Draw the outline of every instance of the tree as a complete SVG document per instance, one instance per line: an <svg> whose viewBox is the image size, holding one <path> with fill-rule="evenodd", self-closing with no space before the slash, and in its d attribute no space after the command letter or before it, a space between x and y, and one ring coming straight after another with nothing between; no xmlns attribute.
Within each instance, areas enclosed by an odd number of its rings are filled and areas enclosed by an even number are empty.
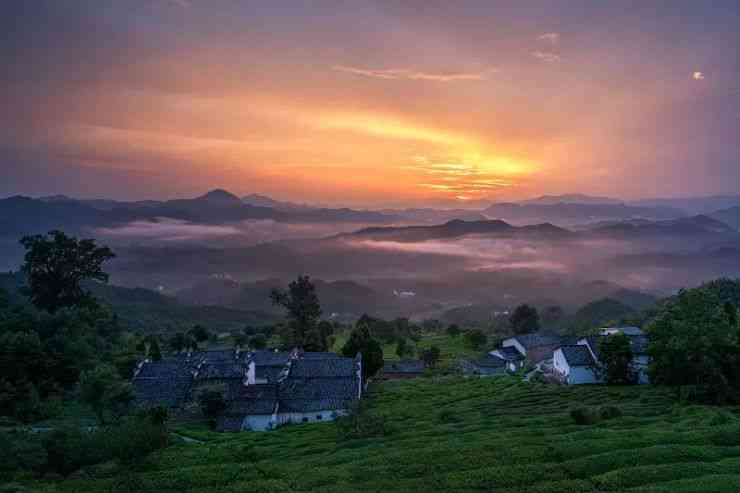
<svg viewBox="0 0 740 493"><path fill-rule="evenodd" d="M92 408L100 424L104 424L106 420L106 414L110 413L116 418L123 415L134 398L133 388L129 383L122 379L114 367L107 364L102 364L91 370L83 373L80 380L80 399Z"/></svg>
<svg viewBox="0 0 740 493"><path fill-rule="evenodd" d="M180 332L178 332L171 337L169 341L169 345L171 349L175 352L181 352L185 350L198 350L198 344L196 340L188 334L184 334Z"/></svg>
<svg viewBox="0 0 740 493"><path fill-rule="evenodd" d="M565 313L562 307L556 305L552 305L545 308L542 314L541 319L543 323L547 326L551 326L556 325L565 317Z"/></svg>
<svg viewBox="0 0 740 493"><path fill-rule="evenodd" d="M210 337L210 333L207 328L200 325L195 325L191 330L189 334L196 342L200 343L208 341Z"/></svg>
<svg viewBox="0 0 740 493"><path fill-rule="evenodd" d="M242 334L237 334L233 336L234 343L234 347L241 348L246 346L248 342L248 338L246 335Z"/></svg>
<svg viewBox="0 0 740 493"><path fill-rule="evenodd" d="M290 330L290 340L284 342L288 345L296 345L302 347L306 344L309 332L316 330L322 312L316 291L308 276L299 276L296 281L290 283L287 291L272 289L270 296L273 304L284 307L287 312ZM320 337L320 333L311 335L311 342L315 343L315 338Z"/></svg>
<svg viewBox="0 0 740 493"><path fill-rule="evenodd" d="M405 338L399 338L396 349L396 355L401 359L414 357L414 351L415 353L413 345L409 344Z"/></svg>
<svg viewBox="0 0 740 493"><path fill-rule="evenodd" d="M200 393L198 400L203 415L210 421L212 426L215 426L215 421L226 409L227 405L223 393L215 390L205 390Z"/></svg>
<svg viewBox="0 0 740 493"><path fill-rule="evenodd" d="M517 307L509 318L509 322L512 329L515 334L525 334L535 332L540 329L539 315L536 309L526 304L524 304Z"/></svg>
<svg viewBox="0 0 740 493"><path fill-rule="evenodd" d="M431 346L429 349L425 350L421 353L421 359L423 360L426 367L435 368L440 359L441 353L439 347L435 346Z"/></svg>
<svg viewBox="0 0 740 493"><path fill-rule="evenodd" d="M487 344L487 337L481 330L477 329L473 329L466 332L464 337L467 344L470 347L474 350L478 350Z"/></svg>
<svg viewBox="0 0 740 493"><path fill-rule="evenodd" d="M261 350L267 348L267 339L264 334L256 334L249 339L249 344L250 348L257 350Z"/></svg>
<svg viewBox="0 0 740 493"><path fill-rule="evenodd" d="M148 352L149 358L153 361L161 361L162 357L161 350L157 338L152 338L150 343Z"/></svg>
<svg viewBox="0 0 740 493"><path fill-rule="evenodd" d="M646 327L650 340L648 351L651 360L649 371L652 383L675 386L682 396L693 399L717 403L740 402L740 328L737 315L737 306L732 298L740 292L740 281L719 280L693 289L684 290L661 306L652 322Z"/></svg>
<svg viewBox="0 0 740 493"><path fill-rule="evenodd" d="M108 247L98 247L93 239L78 240L59 231L52 231L46 235L26 236L19 241L26 250L22 270L27 277L29 298L37 308L53 313L62 308L76 306L92 300L91 295L82 288L82 282L87 280L107 282L109 277L102 269L102 264L116 256Z"/></svg>
<svg viewBox="0 0 740 493"><path fill-rule="evenodd" d="M606 337L599 342L599 358L601 366L598 370L608 384L617 385L632 384L636 382L636 373L633 367L633 354L629 337L621 333L617 333Z"/></svg>
<svg viewBox="0 0 740 493"><path fill-rule="evenodd" d="M358 324L351 333L350 337L343 347L342 352L343 356L353 358L360 352L362 356L362 366L363 380L366 380L376 374L383 366L383 351L381 346L376 340L372 338L367 324Z"/></svg>
<svg viewBox="0 0 740 493"><path fill-rule="evenodd" d="M461 331L458 325L456 324L452 324L447 327L446 331L447 335L451 336L452 337L457 337L460 335Z"/></svg>

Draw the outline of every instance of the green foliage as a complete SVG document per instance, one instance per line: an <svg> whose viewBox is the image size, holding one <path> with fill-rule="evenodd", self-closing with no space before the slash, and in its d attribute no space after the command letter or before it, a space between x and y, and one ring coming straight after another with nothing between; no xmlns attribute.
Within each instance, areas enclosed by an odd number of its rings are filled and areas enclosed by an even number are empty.
<svg viewBox="0 0 740 493"><path fill-rule="evenodd" d="M446 332L447 334L452 337L456 337L460 335L461 334L461 330L457 324L451 324L447 327Z"/></svg>
<svg viewBox="0 0 740 493"><path fill-rule="evenodd" d="M290 283L287 291L277 289L273 289L270 294L273 304L283 307L287 313L289 331L283 335L285 346L300 347L310 351L322 351L327 349L326 334L322 334L321 330L318 326L322 311L315 287L308 276L299 276L296 280Z"/></svg>
<svg viewBox="0 0 740 493"><path fill-rule="evenodd" d="M396 354L400 359L413 358L415 354L415 349L413 345L408 343L408 341L404 338L400 338L397 343L396 350Z"/></svg>
<svg viewBox="0 0 740 493"><path fill-rule="evenodd" d="M515 334L523 334L532 333L538 331L540 327L539 315L537 309L526 304L517 306L509 319L509 323L512 329Z"/></svg>
<svg viewBox="0 0 740 493"><path fill-rule="evenodd" d="M26 236L20 242L26 250L22 271L26 274L29 287L29 296L32 303L40 309L53 313L62 308L78 306L90 299L89 293L82 289L81 282L88 280L107 282L108 276L102 269L103 263L115 257L110 248L97 246L94 240L90 239L79 240L68 236L60 231L52 231L46 235Z"/></svg>
<svg viewBox="0 0 740 493"><path fill-rule="evenodd" d="M647 328L650 338L649 353L651 357L650 372L651 380L655 383L677 386L679 393L685 398L718 403L740 402L740 333L734 301L740 289L738 281L719 280L694 289L684 290L663 305Z"/></svg>
<svg viewBox="0 0 740 493"><path fill-rule="evenodd" d="M267 339L264 334L258 334L253 335L249 340L249 344L250 348L258 350L265 349L267 346Z"/></svg>
<svg viewBox="0 0 740 493"><path fill-rule="evenodd" d="M383 416L371 409L367 399L363 400L355 401L350 407L346 415L338 417L335 421L335 426L337 433L338 440L343 441L354 439L358 439L384 437L389 433L389 429Z"/></svg>
<svg viewBox="0 0 740 493"><path fill-rule="evenodd" d="M599 344L599 358L601 365L599 369L607 384L617 385L632 384L636 382L636 373L633 367L633 354L629 337L620 333L616 333L603 338Z"/></svg>
<svg viewBox="0 0 740 493"><path fill-rule="evenodd" d="M588 303L577 311L572 318L570 322L577 327L582 332L587 332L597 327L601 327L606 325L617 324L630 317L634 317L637 312L632 308L619 301L609 298L605 298Z"/></svg>
<svg viewBox="0 0 740 493"><path fill-rule="evenodd" d="M342 348L342 354L346 357L354 358L358 353L362 353L362 368L363 380L370 378L376 374L383 366L383 350L380 344L371 335L370 330L367 324L359 323L351 333L349 338Z"/></svg>
<svg viewBox="0 0 740 493"><path fill-rule="evenodd" d="M109 415L116 419L123 415L127 410L134 397L133 389L130 383L122 379L115 367L107 364L101 364L94 369L82 373L80 381L80 400L92 408L100 424L104 424Z"/></svg>
<svg viewBox="0 0 740 493"><path fill-rule="evenodd" d="M622 417L622 412L619 407L612 405L607 405L596 408L587 406L578 406L573 408L568 412L571 418L577 425L592 425L603 421Z"/></svg>
<svg viewBox="0 0 740 493"><path fill-rule="evenodd" d="M215 426L215 419L225 411L227 404L224 398L224 393L216 390L203 390L198 397L198 402L204 416L211 422L212 426Z"/></svg>
<svg viewBox="0 0 740 493"><path fill-rule="evenodd" d="M201 343L208 341L211 335L208 329L201 325L195 325L189 332L189 336L193 338L196 342Z"/></svg>
<svg viewBox="0 0 740 493"><path fill-rule="evenodd" d="M546 307L542 312L541 319L543 324L547 327L553 327L558 326L565 316L565 313L562 307L555 305Z"/></svg>
<svg viewBox="0 0 740 493"><path fill-rule="evenodd" d="M474 350L478 350L482 348L486 345L487 341L487 337L485 333L478 329L473 329L465 332L464 338L466 343L470 348Z"/></svg>
<svg viewBox="0 0 740 493"><path fill-rule="evenodd" d="M181 352L186 350L190 350L194 351L198 349L198 342L189 334L180 332L176 333L169 339L168 344L171 350L175 352Z"/></svg>
<svg viewBox="0 0 740 493"><path fill-rule="evenodd" d="M431 346L429 349L423 350L421 354L421 358L424 362L425 366L429 368L435 368L437 365L441 357L441 352L439 347L435 346Z"/></svg>

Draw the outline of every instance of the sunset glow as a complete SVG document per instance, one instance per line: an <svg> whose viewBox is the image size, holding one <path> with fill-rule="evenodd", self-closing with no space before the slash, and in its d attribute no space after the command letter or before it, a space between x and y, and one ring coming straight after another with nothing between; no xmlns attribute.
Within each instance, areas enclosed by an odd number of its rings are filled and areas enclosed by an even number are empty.
<svg viewBox="0 0 740 493"><path fill-rule="evenodd" d="M408 2L341 4L137 0L129 3L80 1L69 7L42 1L43 8L20 2L4 16L17 34L6 58L18 69L4 74L4 117L0 141L10 173L22 174L30 162L48 175L96 172L99 191L70 187L69 193L144 198L160 192L171 196L195 193L220 185L240 193L258 192L295 200L349 205L451 203L480 199L493 201L580 190L627 198L676 193L723 193L733 188L725 174L736 172L737 140L733 136L740 108L736 91L738 66L729 63L739 44L734 11L699 18L686 11L676 18L669 7L650 2L631 11L598 3L531 2L530 9L515 2L465 3L457 8L436 3L425 6L423 15ZM708 21L720 35L714 44L700 43ZM28 193L45 193L50 185L38 181Z"/></svg>

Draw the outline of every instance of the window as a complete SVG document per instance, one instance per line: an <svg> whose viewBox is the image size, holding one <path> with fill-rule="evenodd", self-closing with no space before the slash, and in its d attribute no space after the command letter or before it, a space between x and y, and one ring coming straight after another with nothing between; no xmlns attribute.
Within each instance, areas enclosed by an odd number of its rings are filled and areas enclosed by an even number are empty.
<svg viewBox="0 0 740 493"><path fill-rule="evenodd" d="M307 423L309 420L309 418L307 417L303 417L302 420L303 423Z"/></svg>
<svg viewBox="0 0 740 493"><path fill-rule="evenodd" d="M316 419L318 420L322 420L322 415L320 414L318 415L316 415Z"/></svg>

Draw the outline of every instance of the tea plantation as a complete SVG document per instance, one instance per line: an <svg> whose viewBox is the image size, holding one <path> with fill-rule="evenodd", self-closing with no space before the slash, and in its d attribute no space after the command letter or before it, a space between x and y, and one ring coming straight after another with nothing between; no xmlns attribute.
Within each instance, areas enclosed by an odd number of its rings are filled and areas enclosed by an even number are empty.
<svg viewBox="0 0 740 493"><path fill-rule="evenodd" d="M178 443L125 470L115 464L104 464L80 472L63 481L30 482L21 486L37 492L156 492L160 493L213 492L391 492L426 491L564 492L740 492L740 409L679 405L668 390L650 387L563 387L523 382L513 377L482 379L442 377L381 384L372 389L370 414L384 426L364 438L339 437L335 424L296 425L267 433L216 434L200 429L181 429L176 431L204 443ZM592 417L587 424L577 424L571 411L575 408ZM607 411L602 419L598 411Z"/></svg>

